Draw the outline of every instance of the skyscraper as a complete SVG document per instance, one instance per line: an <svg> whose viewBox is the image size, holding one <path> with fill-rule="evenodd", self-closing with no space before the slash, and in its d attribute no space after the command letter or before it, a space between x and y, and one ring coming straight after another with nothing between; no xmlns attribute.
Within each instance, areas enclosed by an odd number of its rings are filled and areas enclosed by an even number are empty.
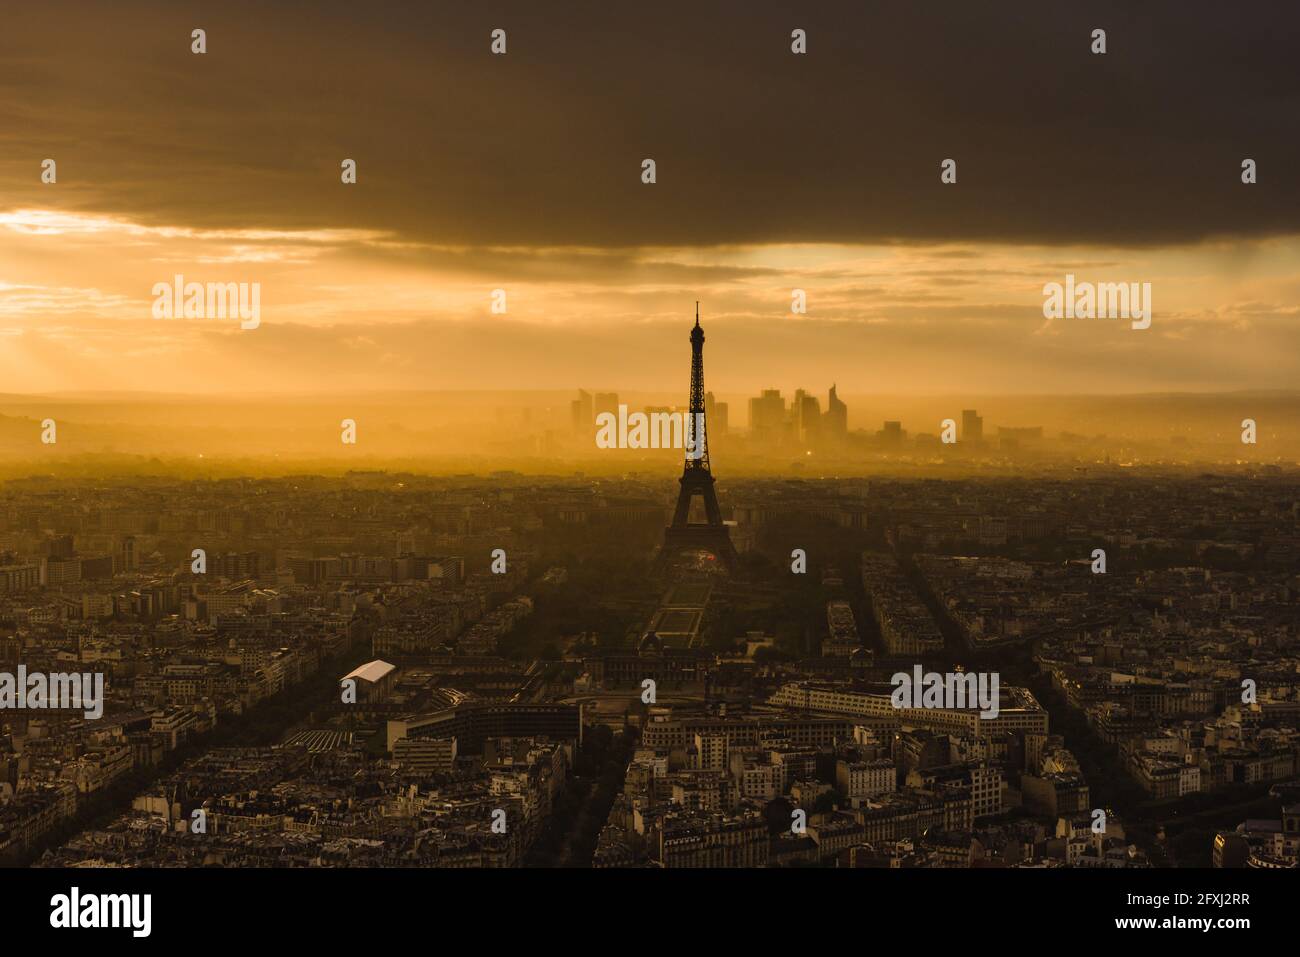
<svg viewBox="0 0 1300 957"><path fill-rule="evenodd" d="M590 431L594 421L594 413L592 395L584 390L578 389L578 398L570 402L572 428L575 433L582 434Z"/></svg>
<svg viewBox="0 0 1300 957"><path fill-rule="evenodd" d="M763 390L760 396L749 400L749 419L750 431L753 437L764 442L774 442L781 436L784 427L786 412L784 400L778 389Z"/></svg>
<svg viewBox="0 0 1300 957"><path fill-rule="evenodd" d="M706 419L712 437L725 436L729 429L729 407L727 402L716 402L712 392L707 392L705 398Z"/></svg>
<svg viewBox="0 0 1300 957"><path fill-rule="evenodd" d="M796 399L792 410L795 417L795 435L801 441L808 444L816 444L820 438L821 426L820 403L816 397L799 390L796 394Z"/></svg>
<svg viewBox="0 0 1300 957"><path fill-rule="evenodd" d="M829 391L828 406L824 418L824 436L831 441L838 441L844 439L847 435L847 405L838 398L836 385L832 384Z"/></svg>
<svg viewBox="0 0 1300 957"><path fill-rule="evenodd" d="M603 413L607 412L613 415L617 418L619 409L619 397L617 393L598 393L593 396L593 420Z"/></svg>

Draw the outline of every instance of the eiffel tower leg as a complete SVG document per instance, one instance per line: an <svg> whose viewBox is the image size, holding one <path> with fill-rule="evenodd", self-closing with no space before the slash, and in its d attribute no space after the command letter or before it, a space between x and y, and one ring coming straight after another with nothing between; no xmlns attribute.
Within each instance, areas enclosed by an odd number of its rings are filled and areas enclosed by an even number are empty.
<svg viewBox="0 0 1300 957"><path fill-rule="evenodd" d="M684 477L679 480L680 488L672 522L672 527L684 526L688 523L690 506L693 495L688 486L688 480Z"/></svg>
<svg viewBox="0 0 1300 957"><path fill-rule="evenodd" d="M711 480L705 485L703 495L708 524L716 527L725 528L716 495L713 482Z"/></svg>

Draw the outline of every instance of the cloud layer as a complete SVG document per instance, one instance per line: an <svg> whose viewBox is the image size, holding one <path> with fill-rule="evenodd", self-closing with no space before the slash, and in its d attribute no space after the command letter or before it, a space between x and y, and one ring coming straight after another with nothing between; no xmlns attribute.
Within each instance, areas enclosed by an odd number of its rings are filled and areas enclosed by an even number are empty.
<svg viewBox="0 0 1300 957"><path fill-rule="evenodd" d="M382 3L136 2L120 6L56 1L10 8L0 40L0 180L15 206L44 206L52 199L35 175L41 158L60 160L59 206L116 213L147 224L243 229L363 228L434 243L622 246L911 240L1150 244L1195 241L1207 236L1293 232L1300 226L1300 71L1294 67L1300 7L1247 0L1228 9L1210 0L1049 4L1036 0L973 3L831 2L804 11L771 1L744 4L571 2L563 5ZM346 157L359 162L357 189L339 189L339 163ZM1259 163L1259 184L1244 189L1239 178L1244 157ZM938 164L958 160L958 186L941 188ZM640 184L640 163L649 156L659 164L655 187ZM507 29L508 55L489 54L489 33ZM207 30L208 54L190 53L190 31ZM1107 29L1108 53L1090 53L1092 29ZM807 30L808 54L790 53L790 32Z"/></svg>
<svg viewBox="0 0 1300 957"><path fill-rule="evenodd" d="M1300 378L1300 76L1293 48L1300 8L1274 3L1149 2L823 3L804 11L785 4L462 4L145 0L121 5L55 1L8 8L0 41L0 377L6 390L141 389L200 392L396 388L671 388L685 376L684 331L695 299L704 300L714 389L806 386L864 392L1114 392L1292 387ZM1152 282L1156 319L1145 334L1111 323L1045 323L1041 287L1069 273L1095 281ZM190 280L262 283L262 328L150 319L150 289L180 273ZM508 55L490 55L489 32L507 29ZM808 315L790 314L791 289L807 290ZM506 316L487 312L492 289L509 294ZM339 184L342 159L358 161L358 184ZM808 31L808 55L789 52L794 27ZM957 159L957 185L940 184L939 163ZM58 184L40 183L42 159L58 160ZM657 160L658 183L640 183L641 160ZM208 53L190 53L192 29L207 30ZM1108 53L1090 53L1092 29L1107 30ZM1240 162L1258 162L1259 183L1241 184Z"/></svg>

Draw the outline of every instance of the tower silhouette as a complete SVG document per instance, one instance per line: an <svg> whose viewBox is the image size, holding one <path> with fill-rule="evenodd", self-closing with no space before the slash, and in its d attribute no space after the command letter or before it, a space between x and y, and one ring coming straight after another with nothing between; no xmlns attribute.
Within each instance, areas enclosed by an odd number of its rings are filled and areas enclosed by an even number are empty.
<svg viewBox="0 0 1300 957"><path fill-rule="evenodd" d="M678 497L671 525L665 531L665 538L656 563L660 571L665 571L675 556L686 550L702 550L710 552L730 570L735 570L736 554L718 504L708 455L703 364L704 334L699 322L699 313L697 300L695 325L690 334L692 353L689 414L685 432L687 449ZM689 522L691 502L698 494L703 500L706 522L694 523Z"/></svg>

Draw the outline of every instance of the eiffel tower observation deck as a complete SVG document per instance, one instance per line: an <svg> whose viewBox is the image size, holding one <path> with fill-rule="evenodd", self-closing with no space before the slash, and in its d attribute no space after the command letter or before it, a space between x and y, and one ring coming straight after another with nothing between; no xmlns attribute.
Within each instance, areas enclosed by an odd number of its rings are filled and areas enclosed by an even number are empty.
<svg viewBox="0 0 1300 957"><path fill-rule="evenodd" d="M689 411L686 433L686 453L678 497L671 525L665 531L665 538L657 559L657 570L666 571L676 558L688 551L703 551L709 553L729 571L735 571L737 557L718 504L707 445L703 359L704 332L700 325L697 301L695 325L690 334L692 353ZM690 522L691 505L697 496L703 500L705 522Z"/></svg>

